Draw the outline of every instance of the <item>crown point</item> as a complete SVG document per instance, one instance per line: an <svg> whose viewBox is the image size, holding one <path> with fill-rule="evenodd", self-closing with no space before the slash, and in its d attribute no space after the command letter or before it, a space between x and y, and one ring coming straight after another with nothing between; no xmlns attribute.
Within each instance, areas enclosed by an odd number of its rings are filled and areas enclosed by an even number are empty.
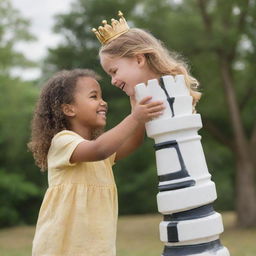
<svg viewBox="0 0 256 256"><path fill-rule="evenodd" d="M98 29L99 31L103 31L105 29L101 26L99 26Z"/></svg>
<svg viewBox="0 0 256 256"><path fill-rule="evenodd" d="M107 43L121 35L129 30L129 27L124 17L123 18L123 14L120 10L117 15L121 18L119 20L113 19L111 19L111 24L109 24L108 25L107 20L103 20L102 23L103 25L98 27L98 30L94 28L93 27L92 32L94 32L96 36L103 45Z"/></svg>
<svg viewBox="0 0 256 256"><path fill-rule="evenodd" d="M113 27L114 26L118 25L118 21L114 19L111 19L111 23Z"/></svg>

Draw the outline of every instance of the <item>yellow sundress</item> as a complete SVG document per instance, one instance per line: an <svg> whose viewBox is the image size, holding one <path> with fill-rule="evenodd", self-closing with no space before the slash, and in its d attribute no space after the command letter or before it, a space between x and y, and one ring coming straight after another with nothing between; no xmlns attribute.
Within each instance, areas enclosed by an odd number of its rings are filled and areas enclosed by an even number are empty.
<svg viewBox="0 0 256 256"><path fill-rule="evenodd" d="M40 210L33 242L32 255L35 256L112 256L116 255L116 231L118 211L117 200L117 191L112 170L112 165L114 164L115 154L108 158L102 161L90 162L86 162L71 164L69 160L74 150L84 139L79 135L71 131L65 130L55 135L52 141L48 154L48 178L49 186L44 197Z"/></svg>

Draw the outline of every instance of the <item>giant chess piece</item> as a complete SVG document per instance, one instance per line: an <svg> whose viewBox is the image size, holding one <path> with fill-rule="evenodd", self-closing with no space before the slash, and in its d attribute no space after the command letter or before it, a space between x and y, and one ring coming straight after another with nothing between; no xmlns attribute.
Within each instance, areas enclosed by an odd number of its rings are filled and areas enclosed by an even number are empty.
<svg viewBox="0 0 256 256"><path fill-rule="evenodd" d="M156 163L159 181L157 199L158 211L163 214L163 220L160 224L160 240L165 243L164 251L161 256L228 256L230 255L227 249L220 244L219 236L223 231L223 227L222 218L220 214L214 211L212 204L217 199L215 184L211 180L211 175L209 174L201 143L201 137L197 132L202 126L201 115L192 113L192 98L185 83L183 74L176 76L164 76L158 81L157 79L149 80L147 86L143 83L139 84L135 87L136 97L138 101L147 96L153 96L152 100L159 100L164 101L166 108L163 114L158 118L146 123L146 129L148 137L153 138L155 142Z"/></svg>

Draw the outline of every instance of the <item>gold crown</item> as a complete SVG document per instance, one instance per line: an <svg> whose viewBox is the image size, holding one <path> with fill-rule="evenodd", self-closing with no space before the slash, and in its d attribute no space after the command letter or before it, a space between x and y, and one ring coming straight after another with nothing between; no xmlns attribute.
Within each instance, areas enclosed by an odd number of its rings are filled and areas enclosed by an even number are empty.
<svg viewBox="0 0 256 256"><path fill-rule="evenodd" d="M123 18L123 14L120 10L118 13L119 18L120 17L119 21L114 19L111 19L111 25L108 24L106 20L104 20L102 21L103 27L101 26L98 27L98 29L97 31L94 27L92 30L95 34L98 39L103 45L109 42L118 37L129 30L129 27L124 17Z"/></svg>

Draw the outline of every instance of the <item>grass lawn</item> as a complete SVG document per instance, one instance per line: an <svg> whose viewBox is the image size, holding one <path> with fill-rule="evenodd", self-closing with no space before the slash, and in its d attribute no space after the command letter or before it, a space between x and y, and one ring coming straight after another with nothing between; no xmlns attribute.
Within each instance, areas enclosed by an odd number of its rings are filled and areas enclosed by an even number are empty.
<svg viewBox="0 0 256 256"><path fill-rule="evenodd" d="M123 216L119 218L118 236L117 243L117 256L160 256L164 245L159 240L158 226L162 218L160 214L158 215L149 215L127 216ZM256 256L256 228L248 229L244 230L235 228L235 215L232 213L224 213L222 214L225 227L225 231L221 236L222 244L228 248L232 256ZM26 256L31 255L31 244L34 232L34 227L24 226L26 227L17 227L0 230L0 256Z"/></svg>

